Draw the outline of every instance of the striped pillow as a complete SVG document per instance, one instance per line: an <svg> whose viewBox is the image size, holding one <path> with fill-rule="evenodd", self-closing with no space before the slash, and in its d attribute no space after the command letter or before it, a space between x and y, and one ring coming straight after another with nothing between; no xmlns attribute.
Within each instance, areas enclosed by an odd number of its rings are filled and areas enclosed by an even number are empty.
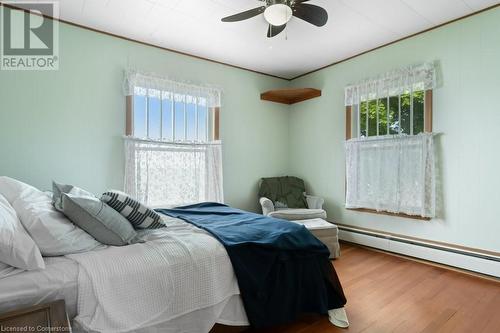
<svg viewBox="0 0 500 333"><path fill-rule="evenodd" d="M125 217L133 225L135 229L156 229L166 227L163 223L160 215L151 209L124 193L119 191L110 191L103 193L101 200Z"/></svg>

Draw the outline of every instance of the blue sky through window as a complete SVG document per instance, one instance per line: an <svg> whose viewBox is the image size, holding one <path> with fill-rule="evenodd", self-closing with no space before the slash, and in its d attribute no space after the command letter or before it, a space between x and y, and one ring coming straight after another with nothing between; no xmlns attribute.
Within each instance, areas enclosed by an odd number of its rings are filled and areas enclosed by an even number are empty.
<svg viewBox="0 0 500 333"><path fill-rule="evenodd" d="M133 104L134 137L168 141L207 141L208 109L206 106L196 103L198 99L187 96L176 96L176 100L172 101L172 95L168 93L159 94L161 92L150 89L149 96L139 95L134 95Z"/></svg>
<svg viewBox="0 0 500 333"><path fill-rule="evenodd" d="M170 99L164 99L162 100L163 120L162 118L163 124L162 123L163 131L163 137L162 139L166 141L172 141L173 137L173 132L172 119L173 115L172 108L172 100Z"/></svg>
<svg viewBox="0 0 500 333"><path fill-rule="evenodd" d="M184 103L180 102L176 102L174 103L175 115L175 141L185 140L184 139L184 132L185 128L184 123Z"/></svg>
<svg viewBox="0 0 500 333"><path fill-rule="evenodd" d="M149 132L148 137L152 139L157 139L157 140L161 139L161 128L160 124L161 118L161 110L160 99L156 97L149 97L149 107L148 122L148 126Z"/></svg>

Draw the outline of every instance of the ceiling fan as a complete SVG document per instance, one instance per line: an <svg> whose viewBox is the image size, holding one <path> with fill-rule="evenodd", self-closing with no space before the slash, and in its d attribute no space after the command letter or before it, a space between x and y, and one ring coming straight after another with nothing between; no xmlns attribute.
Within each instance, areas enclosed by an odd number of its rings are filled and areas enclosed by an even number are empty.
<svg viewBox="0 0 500 333"><path fill-rule="evenodd" d="M223 18L222 17L222 22L235 22L248 19L263 13L265 19L269 24L267 35L269 38L277 35L283 31L293 15L294 16L314 25L320 27L325 25L328 20L328 13L324 8L310 4L305 4L310 0L258 0L266 3L265 5Z"/></svg>

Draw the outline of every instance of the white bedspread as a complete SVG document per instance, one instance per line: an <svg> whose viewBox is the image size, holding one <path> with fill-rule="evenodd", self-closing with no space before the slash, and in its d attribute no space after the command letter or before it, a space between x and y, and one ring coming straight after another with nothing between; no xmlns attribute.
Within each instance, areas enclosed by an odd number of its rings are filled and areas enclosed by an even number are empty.
<svg viewBox="0 0 500 333"><path fill-rule="evenodd" d="M77 301L77 286L78 264L72 260L64 257L48 257L44 259L46 268L41 270L23 271L19 270L13 275L6 277L0 279L0 313L22 309L33 305L46 303L62 299L65 300L68 315L71 319L76 315Z"/></svg>
<svg viewBox="0 0 500 333"><path fill-rule="evenodd" d="M137 331L200 309L222 303L235 295L240 295L236 278L226 251L218 241L203 230L183 222L172 222L168 228L145 233L146 242L123 247L110 247L103 250L68 256L80 263L80 271L78 279L79 290L77 323L88 331L123 332Z"/></svg>

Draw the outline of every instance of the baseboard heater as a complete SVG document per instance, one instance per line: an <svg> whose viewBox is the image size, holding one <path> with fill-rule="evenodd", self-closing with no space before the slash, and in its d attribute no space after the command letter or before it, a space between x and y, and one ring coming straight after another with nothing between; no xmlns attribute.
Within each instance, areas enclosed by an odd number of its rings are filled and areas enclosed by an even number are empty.
<svg viewBox="0 0 500 333"><path fill-rule="evenodd" d="M339 225L339 239L349 242L358 244L390 252L404 255L454 267L495 277L500 279L500 256L493 253L489 253L478 250L468 249L412 239L376 231L362 229L343 225Z"/></svg>

